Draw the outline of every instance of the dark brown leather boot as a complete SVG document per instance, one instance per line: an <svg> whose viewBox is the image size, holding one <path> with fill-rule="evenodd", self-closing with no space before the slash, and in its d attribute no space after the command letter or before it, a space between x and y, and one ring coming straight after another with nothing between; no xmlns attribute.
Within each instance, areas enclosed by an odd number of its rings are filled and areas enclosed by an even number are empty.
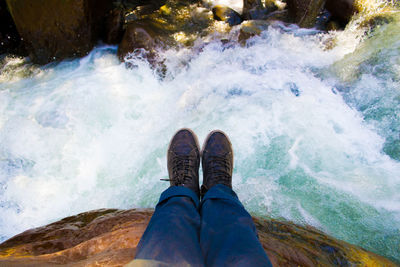
<svg viewBox="0 0 400 267"><path fill-rule="evenodd" d="M184 127L175 134L170 142L167 154L167 160L169 179L164 179L170 181L170 186L184 186L194 191L199 197L199 173L198 175L200 160L200 151L197 138L193 131Z"/></svg>
<svg viewBox="0 0 400 267"><path fill-rule="evenodd" d="M231 188L232 188L232 183L233 161L234 157L231 143L227 136L223 132L219 130L215 130L210 133L206 139L203 146L202 155L203 183L201 190L201 194L202 196L213 186L217 184L222 184Z"/></svg>

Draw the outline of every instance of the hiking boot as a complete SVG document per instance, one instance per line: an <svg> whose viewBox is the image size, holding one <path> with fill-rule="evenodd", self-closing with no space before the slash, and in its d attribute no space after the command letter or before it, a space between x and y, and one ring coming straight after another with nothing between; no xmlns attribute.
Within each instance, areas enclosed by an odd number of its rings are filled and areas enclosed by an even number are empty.
<svg viewBox="0 0 400 267"><path fill-rule="evenodd" d="M201 187L201 196L203 197L206 192L213 186L217 184L222 184L231 188L232 188L233 157L233 151L231 143L227 136L223 132L219 130L215 130L210 133L207 138L203 146L202 155L203 183Z"/></svg>
<svg viewBox="0 0 400 267"><path fill-rule="evenodd" d="M198 175L200 160L200 154L198 142L196 135L189 129L183 128L176 133L170 142L167 154L167 160L169 179L161 179L164 180L170 181L170 186L184 186L194 191L199 197L199 173Z"/></svg>

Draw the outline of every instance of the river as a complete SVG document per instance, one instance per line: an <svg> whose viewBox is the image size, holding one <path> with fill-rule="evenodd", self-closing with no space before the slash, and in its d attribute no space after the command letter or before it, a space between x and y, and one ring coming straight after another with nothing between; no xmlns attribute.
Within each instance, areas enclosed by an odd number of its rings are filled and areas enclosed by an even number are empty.
<svg viewBox="0 0 400 267"><path fill-rule="evenodd" d="M38 67L19 59L7 58L2 60L0 79L0 242L26 229L45 224L76 213L99 208L121 208L154 207L160 194L169 184L159 180L167 177L166 151L170 138L179 127L190 127L197 133L201 143L211 129L221 129L228 134L233 144L235 155L233 187L248 210L255 214L311 225L334 236L400 262L400 20L395 15L392 21L384 24L367 34L350 26L343 32L324 33L275 22L260 35L249 40L246 46L231 42L210 41L199 49L173 49L160 52L166 59L167 72L163 78L143 60L137 57L130 60L133 69L118 61L115 46L99 45L86 57ZM335 42L333 49L327 49L328 42Z"/></svg>

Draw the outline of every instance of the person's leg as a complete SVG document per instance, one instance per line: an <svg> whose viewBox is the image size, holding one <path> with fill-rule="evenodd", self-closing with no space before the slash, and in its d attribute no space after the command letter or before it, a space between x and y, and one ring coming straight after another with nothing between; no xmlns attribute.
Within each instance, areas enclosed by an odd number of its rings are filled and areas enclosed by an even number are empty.
<svg viewBox="0 0 400 267"><path fill-rule="evenodd" d="M198 210L199 206L199 181L198 172L200 161L200 153L197 138L191 130L187 129L182 129L175 134L170 143L167 156L170 188L163 192L157 205L155 211L137 248L136 252L135 261L140 260L154 260L168 265L177 266L204 266L204 261L199 243L200 217Z"/></svg>
<svg viewBox="0 0 400 267"><path fill-rule="evenodd" d="M254 224L250 215L245 209L232 189L222 184L218 184L209 189L202 201L200 213L201 218L200 242L207 267L208 266L272 266L258 238Z"/></svg>
<svg viewBox="0 0 400 267"><path fill-rule="evenodd" d="M154 213L137 247L135 259L141 259L154 260L176 266L183 266L187 265L196 266L204 266L204 262L199 243L200 220L200 216L198 212L199 201L197 195L191 190L182 186L173 186L163 192L157 205Z"/></svg>
<svg viewBox="0 0 400 267"><path fill-rule="evenodd" d="M261 244L258 239L255 227L251 217L245 209L232 189L233 155L232 145L226 135L220 131L215 131L210 133L205 142L202 154L203 184L201 189L202 197L202 202L200 208L201 221L200 240L200 244L205 260L206 266L272 266Z"/></svg>

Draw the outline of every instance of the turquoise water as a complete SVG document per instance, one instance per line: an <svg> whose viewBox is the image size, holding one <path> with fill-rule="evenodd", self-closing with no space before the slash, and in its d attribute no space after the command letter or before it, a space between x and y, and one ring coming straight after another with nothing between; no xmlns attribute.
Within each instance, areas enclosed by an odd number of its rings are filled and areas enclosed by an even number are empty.
<svg viewBox="0 0 400 267"><path fill-rule="evenodd" d="M169 185L158 180L167 177L166 148L174 132L181 127L191 127L198 135L201 143L212 129L223 129L231 138L235 152L234 188L248 210L256 214L312 225L334 236L391 258L400 261L400 180L399 143L400 59L399 42L394 39L390 44L377 46L373 38L388 39L393 30L380 28L363 41L350 34L327 34L275 24L260 36L252 39L243 47L233 43L223 44L217 40L211 41L200 49L185 49L164 51L160 55L166 58L167 73L163 79L145 62L137 58L130 59L135 68L128 68L116 58L116 47L99 46L86 57L38 68L14 59L3 59L0 86L0 241L29 228L39 226L82 211L100 208L154 207L161 192ZM324 44L333 38L339 39L335 48L327 51Z"/></svg>

